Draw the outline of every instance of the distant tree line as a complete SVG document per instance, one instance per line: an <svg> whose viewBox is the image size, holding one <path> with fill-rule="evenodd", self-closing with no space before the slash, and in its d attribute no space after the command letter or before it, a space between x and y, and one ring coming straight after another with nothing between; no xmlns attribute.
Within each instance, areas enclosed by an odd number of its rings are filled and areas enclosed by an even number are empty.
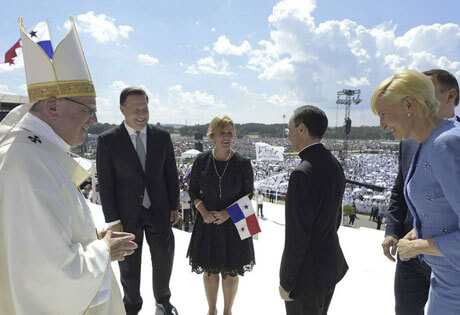
<svg viewBox="0 0 460 315"><path fill-rule="evenodd" d="M236 133L238 138L241 138L249 136L254 136L262 138L278 138L285 137L284 130L288 126L285 124L271 124L248 123L244 124L236 124ZM377 126L364 126L356 127L352 126L348 138L351 139L374 140L394 140L393 135L387 131L383 131ZM158 122L157 125L166 130L172 134L178 134L182 136L194 136L195 133L201 133L205 138L209 124L202 125L186 126L160 125ZM329 127L325 135L325 138L332 139L344 139L344 127ZM93 125L89 129L88 133L98 135L107 130L116 126L118 124L98 123Z"/></svg>
<svg viewBox="0 0 460 315"><path fill-rule="evenodd" d="M354 127L352 126L349 134L348 139L376 140L394 140L393 134L388 131L383 131L377 126L364 126ZM344 127L333 127L328 129L324 137L330 139L344 139Z"/></svg>

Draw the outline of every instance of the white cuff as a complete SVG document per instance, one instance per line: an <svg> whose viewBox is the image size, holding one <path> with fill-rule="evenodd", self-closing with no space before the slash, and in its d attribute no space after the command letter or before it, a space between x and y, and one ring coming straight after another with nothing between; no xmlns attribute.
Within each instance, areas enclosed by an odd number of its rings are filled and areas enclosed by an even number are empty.
<svg viewBox="0 0 460 315"><path fill-rule="evenodd" d="M108 228L117 224L121 223L121 220L118 220L114 221L107 223L107 228Z"/></svg>

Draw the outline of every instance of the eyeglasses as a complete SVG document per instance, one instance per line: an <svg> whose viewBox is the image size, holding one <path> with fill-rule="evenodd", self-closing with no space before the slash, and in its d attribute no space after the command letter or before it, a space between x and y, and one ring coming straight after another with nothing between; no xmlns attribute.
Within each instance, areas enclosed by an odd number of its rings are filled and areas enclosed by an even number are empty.
<svg viewBox="0 0 460 315"><path fill-rule="evenodd" d="M97 108L94 108L88 105L77 101L69 98L64 97L63 99L65 99L69 101L73 102L85 107L88 110L84 111L88 113L90 117L95 117L95 116L97 112Z"/></svg>

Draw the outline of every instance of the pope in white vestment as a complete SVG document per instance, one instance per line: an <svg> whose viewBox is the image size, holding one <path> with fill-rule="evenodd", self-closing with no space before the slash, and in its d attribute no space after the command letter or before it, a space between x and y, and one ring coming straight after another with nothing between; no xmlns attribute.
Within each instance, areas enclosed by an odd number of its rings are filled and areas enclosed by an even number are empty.
<svg viewBox="0 0 460 315"><path fill-rule="evenodd" d="M15 109L0 123L0 315L124 315L125 311L118 285L110 266L112 259L121 259L118 251L125 250L124 255L129 255L133 248L125 247L122 232L118 236L110 234L99 240L88 206L77 185L90 175L69 155L70 144L75 145L75 140L69 142L64 132L60 133L50 126L55 122L46 122L38 116L47 117L44 109L38 114L28 112L32 104L28 103ZM73 106L73 111L79 114L79 119L97 121L94 107L78 103L75 99L79 97L91 97L95 101L95 91L73 21L70 30L55 52L52 62L28 36L21 21L21 35L30 102L44 101L41 108L48 110L65 106ZM55 120L69 119L71 111L62 110ZM78 124L68 126L64 127L83 135ZM119 248L113 244L122 244Z"/></svg>
<svg viewBox="0 0 460 315"><path fill-rule="evenodd" d="M82 168L65 152L66 144L50 127L31 114L27 114L19 124L0 144L0 310L0 314L50 315L83 314L125 314L118 285L110 268L110 250L105 240L98 240L96 230L88 207L77 186L87 175L86 171ZM21 128L22 123L27 124L28 130Z"/></svg>

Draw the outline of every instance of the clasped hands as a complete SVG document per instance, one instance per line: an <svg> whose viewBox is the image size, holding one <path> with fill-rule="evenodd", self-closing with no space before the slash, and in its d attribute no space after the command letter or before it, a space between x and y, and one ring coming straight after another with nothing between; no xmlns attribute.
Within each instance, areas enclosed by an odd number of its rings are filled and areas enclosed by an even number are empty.
<svg viewBox="0 0 460 315"><path fill-rule="evenodd" d="M414 228L401 239L399 240L395 237L390 235L386 236L382 244L383 251L385 256L389 259L394 262L396 253L398 251L400 259L403 261L407 261L415 257L420 253L415 245L417 240L416 235Z"/></svg>
<svg viewBox="0 0 460 315"><path fill-rule="evenodd" d="M110 251L111 261L124 261L125 257L133 254L138 247L138 245L133 241L135 238L134 234L125 232L123 232L123 225L120 223L111 227L107 230L101 231L101 236L107 243L109 247Z"/></svg>
<svg viewBox="0 0 460 315"><path fill-rule="evenodd" d="M138 246L133 240L135 239L135 235L131 233L123 232L123 225L121 222L110 227L106 230L104 230L100 233L101 237L106 241L110 249L111 261L124 261L126 256L132 255ZM171 210L170 215L170 220L172 224L176 224L179 219L178 211L174 210Z"/></svg>
<svg viewBox="0 0 460 315"><path fill-rule="evenodd" d="M219 225L225 222L230 217L227 211L226 210L218 211L210 211L206 210L202 215L204 223L209 224L213 223Z"/></svg>

